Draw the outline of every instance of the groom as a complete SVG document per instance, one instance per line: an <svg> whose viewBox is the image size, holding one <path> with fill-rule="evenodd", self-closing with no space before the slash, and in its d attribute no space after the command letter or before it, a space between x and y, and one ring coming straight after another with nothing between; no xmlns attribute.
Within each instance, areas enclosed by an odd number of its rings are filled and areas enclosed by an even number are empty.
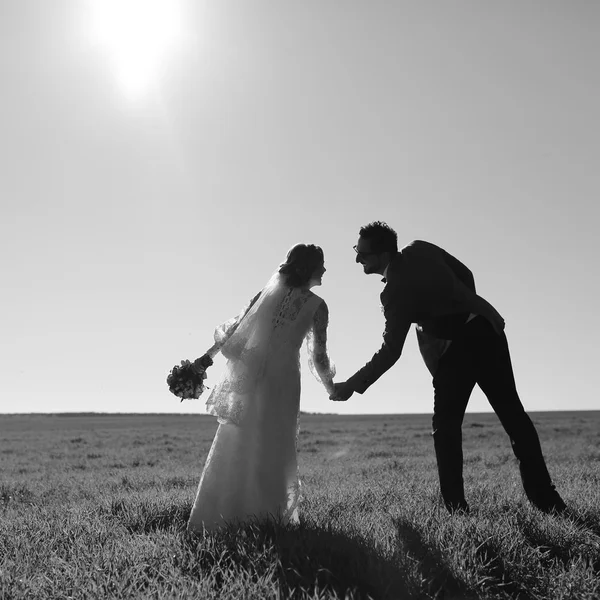
<svg viewBox="0 0 600 600"><path fill-rule="evenodd" d="M566 506L552 484L542 453L536 429L523 407L517 393L504 327L504 320L494 307L476 293L473 275L465 265L441 248L424 241L415 241L398 252L396 232L383 222L373 222L361 228L356 250L356 262L362 265L365 274L381 274L385 285L381 298L386 322L382 346L368 363L345 382L336 384L332 400L347 400L355 391L362 394L399 359L411 323L416 323L417 337L422 356L433 377L434 405L432 428L442 497L448 510L468 512L469 508L464 496L462 441L461 427L468 400L476 383L480 386L510 438L513 451L518 461L524 490L529 500L541 511L559 513L565 510Z"/></svg>

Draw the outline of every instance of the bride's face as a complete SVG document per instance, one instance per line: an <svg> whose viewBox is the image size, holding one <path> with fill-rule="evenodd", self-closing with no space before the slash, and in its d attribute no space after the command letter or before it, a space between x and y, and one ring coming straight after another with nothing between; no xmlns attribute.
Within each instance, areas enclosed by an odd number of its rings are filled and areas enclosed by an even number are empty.
<svg viewBox="0 0 600 600"><path fill-rule="evenodd" d="M326 269L324 265L324 263L321 263L314 272L312 276L311 277L311 285L321 285L323 276L326 271Z"/></svg>

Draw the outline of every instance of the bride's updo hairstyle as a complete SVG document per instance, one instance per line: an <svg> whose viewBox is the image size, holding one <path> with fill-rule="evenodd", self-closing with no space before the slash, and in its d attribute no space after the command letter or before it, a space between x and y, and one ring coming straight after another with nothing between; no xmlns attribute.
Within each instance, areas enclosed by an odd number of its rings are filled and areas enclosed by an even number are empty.
<svg viewBox="0 0 600 600"><path fill-rule="evenodd" d="M324 262L324 255L322 249L318 246L311 244L297 244L289 250L285 262L280 265L279 272L285 279L285 283L291 287L301 287L307 284L316 270Z"/></svg>

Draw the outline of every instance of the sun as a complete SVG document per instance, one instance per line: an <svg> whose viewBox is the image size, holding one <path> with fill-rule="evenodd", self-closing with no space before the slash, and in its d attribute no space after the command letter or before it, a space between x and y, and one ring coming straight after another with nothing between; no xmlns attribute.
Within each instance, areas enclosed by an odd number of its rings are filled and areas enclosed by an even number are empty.
<svg viewBox="0 0 600 600"><path fill-rule="evenodd" d="M125 93L131 96L137 96L144 93L155 84L180 42L182 34L182 19L181 0L90 0L91 32L93 41L103 47L112 63L119 83Z"/></svg>

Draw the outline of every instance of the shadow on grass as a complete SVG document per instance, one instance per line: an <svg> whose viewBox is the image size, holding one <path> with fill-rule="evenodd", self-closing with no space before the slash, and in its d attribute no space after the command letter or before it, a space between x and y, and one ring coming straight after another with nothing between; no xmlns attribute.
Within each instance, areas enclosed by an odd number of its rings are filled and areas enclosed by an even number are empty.
<svg viewBox="0 0 600 600"><path fill-rule="evenodd" d="M325 529L307 525L296 528L268 527L266 533L276 549L281 566L280 581L284 592L288 593L297 588L308 590L331 591L343 598L373 598L405 599L418 597L411 593L402 563L382 556L375 547L357 534L353 535L330 528Z"/></svg>
<svg viewBox="0 0 600 600"><path fill-rule="evenodd" d="M366 541L358 536L305 524L298 526L285 526L273 521L250 522L240 527L231 526L217 533L199 537L189 533L185 542L191 551L188 555L190 561L184 570L190 574L190 567L197 574L205 572L226 573L230 568L241 569L252 573L254 578L261 578L268 574L277 582L281 596L287 598L318 598L331 597L349 599L382 599L399 600L420 598L420 594L410 592L402 565L384 557Z"/></svg>
<svg viewBox="0 0 600 600"><path fill-rule="evenodd" d="M469 581L463 578L444 549L439 547L418 524L407 518L394 518L396 541L394 553L385 555L373 542L357 533L306 523L296 526L286 526L273 521L255 521L238 526L231 525L217 532L200 535L186 533L186 528L191 506L187 503L170 503L122 499L113 501L106 512L130 533L151 535L157 532L170 532L182 541L173 557L174 565L182 576L198 580L210 577L212 587L227 590L238 576L246 580L272 582L283 598L324 598L409 600L419 598L467 599L496 594L500 597L531 598L530 590L536 587L527 574L508 562L503 549L494 538L466 538L464 552L469 551L475 562L469 569ZM522 521L519 527L531 545L542 548L550 560L559 558L565 565L576 556L582 557L582 545L575 540L571 546L552 539L546 531L535 527L535 522ZM589 554L594 570L598 573L598 563ZM462 552L459 547L451 552Z"/></svg>
<svg viewBox="0 0 600 600"><path fill-rule="evenodd" d="M224 585L231 574L244 572L256 580L266 578L277 582L282 597L320 598L322 594L351 599L383 599L398 600L418 598L419 594L409 592L405 573L402 562L383 557L379 551L360 536L307 524L296 526L285 526L274 521L253 521L240 525L230 525L217 532L200 535L186 533L186 527L191 507L188 503L167 505L131 499L115 499L103 509L104 515L117 522L131 534L151 534L162 531L182 535L183 547L178 566L183 575L202 579L209 572L217 587Z"/></svg>
<svg viewBox="0 0 600 600"><path fill-rule="evenodd" d="M600 575L600 539L599 535L600 527L596 516L590 512L584 513L578 513L571 511L563 517L570 520L578 531L567 539L558 536L541 525L539 521L522 518L518 519L519 528L523 536L532 547L536 548L544 554L544 559L549 563L555 560L560 561L567 568L576 560L583 559L587 561L596 575Z"/></svg>
<svg viewBox="0 0 600 600"><path fill-rule="evenodd" d="M406 519L396 518L393 523L396 529L398 546L407 556L411 560L418 571L429 595L434 598L455 597L467 597L467 588L460 580L456 578L448 567L445 559L440 550L426 541L414 523Z"/></svg>
<svg viewBox="0 0 600 600"><path fill-rule="evenodd" d="M398 536L398 545L407 555L417 568L428 598L456 598L464 599L481 597L481 594L499 594L503 597L511 597L527 600L532 597L524 586L512 580L510 573L510 566L506 564L501 548L491 539L485 540L476 547L475 556L480 580L471 585L457 577L452 571L444 554L435 546L426 540L420 530L410 521L403 519L394 519Z"/></svg>

